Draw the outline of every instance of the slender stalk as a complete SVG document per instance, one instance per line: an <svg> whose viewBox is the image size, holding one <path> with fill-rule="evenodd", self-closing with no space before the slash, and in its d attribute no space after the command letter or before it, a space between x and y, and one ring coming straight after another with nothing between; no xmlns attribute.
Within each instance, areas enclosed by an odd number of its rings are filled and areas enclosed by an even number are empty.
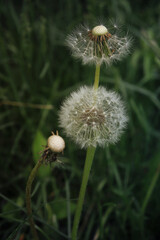
<svg viewBox="0 0 160 240"><path fill-rule="evenodd" d="M97 64L96 67L95 75L94 86L93 85L94 89L97 89L99 85L100 69L100 64Z"/></svg>
<svg viewBox="0 0 160 240"><path fill-rule="evenodd" d="M144 213L148 203L153 191L158 179L160 172L160 164L156 171L149 186L148 190L144 199L141 210L141 215L144 215Z"/></svg>
<svg viewBox="0 0 160 240"><path fill-rule="evenodd" d="M71 213L70 198L70 191L69 182L67 179L66 184L66 192L67 206L67 222L68 234L69 240L71 237Z"/></svg>
<svg viewBox="0 0 160 240"><path fill-rule="evenodd" d="M75 215L73 224L72 233L72 240L76 240L77 238L77 233L80 220L82 210L85 194L88 181L93 160L96 148L94 147L88 147L86 157L85 163L82 180L81 186L79 194L79 198L78 201ZM93 84L94 89L97 89L99 85L100 69L100 64L97 64L96 67L95 75L94 86Z"/></svg>
<svg viewBox="0 0 160 240"><path fill-rule="evenodd" d="M87 185L91 168L95 152L95 148L93 147L88 147L87 152L85 163L83 174L81 186L80 190L79 197L78 201L75 215L73 224L72 233L72 240L76 240L77 238L77 233L80 220L82 209L83 204L86 190Z"/></svg>
<svg viewBox="0 0 160 240"><path fill-rule="evenodd" d="M46 109L50 110L53 109L53 106L49 104L46 105L42 104L37 104L27 103L14 101L4 100L6 101L2 101L0 102L0 106L3 105L7 105L15 107L26 107L38 109Z"/></svg>
<svg viewBox="0 0 160 240"><path fill-rule="evenodd" d="M32 170L29 176L26 187L26 206L27 210L28 218L30 225L31 230L33 237L34 240L39 240L37 232L35 228L35 224L32 216L32 212L31 199L31 191L32 183L36 175L38 170L42 163L42 161L38 161L35 166Z"/></svg>

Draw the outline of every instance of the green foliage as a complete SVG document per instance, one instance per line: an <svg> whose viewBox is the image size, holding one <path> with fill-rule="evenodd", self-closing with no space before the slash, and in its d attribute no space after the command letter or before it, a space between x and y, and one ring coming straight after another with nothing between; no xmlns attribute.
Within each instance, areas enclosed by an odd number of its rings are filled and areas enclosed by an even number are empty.
<svg viewBox="0 0 160 240"><path fill-rule="evenodd" d="M85 155L85 151L81 151L68 139L63 136L63 132L58 127L57 113L63 99L72 91L85 84L92 85L94 77L94 67L82 66L80 62L74 60L65 45L65 37L76 25L86 21L91 21L100 17L116 19L120 18L129 30L129 35L133 35L133 48L130 55L124 60L107 69L104 65L101 71L100 84L117 91L122 95L126 102L130 121L127 129L119 143L104 149L97 149L88 186L79 232L79 239L90 240L140 239L153 240L159 239L159 224L160 206L159 175L160 153L159 147L160 131L159 125L160 113L160 88L159 84L160 74L159 17L160 4L149 1L95 1L82 1L62 0L57 2L51 1L34 1L26 0L24 1L9 1L0 3L0 106L0 128L1 160L0 164L1 190L0 239L4 240L15 239L31 239L25 208L25 187L27 179L35 161L40 157L39 152L43 150L51 131L59 130L60 134L65 138L66 146L64 157L69 159L71 165L60 168L53 168L42 166L33 185L32 199L33 207L33 216L36 222L40 239L69 239L74 211L78 196ZM52 105L53 109L43 108L38 108L36 104L45 105ZM21 103L18 107L15 103Z"/></svg>

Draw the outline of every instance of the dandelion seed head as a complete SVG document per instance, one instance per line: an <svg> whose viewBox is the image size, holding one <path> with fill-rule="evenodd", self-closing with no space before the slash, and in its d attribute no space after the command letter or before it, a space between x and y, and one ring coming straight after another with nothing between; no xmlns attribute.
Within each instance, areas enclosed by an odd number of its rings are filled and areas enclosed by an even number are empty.
<svg viewBox="0 0 160 240"><path fill-rule="evenodd" d="M117 24L112 22L111 21L112 26L107 27L103 24L95 26L91 28L87 26L82 26L82 25L78 28L71 34L67 37L66 43L70 48L72 52L72 55L77 58L82 60L83 64L100 64L104 63L107 65L109 65L115 61L119 61L120 60L129 53L130 48L131 44L131 40L132 39L127 36L120 36L123 34L121 34Z"/></svg>
<svg viewBox="0 0 160 240"><path fill-rule="evenodd" d="M65 134L78 144L79 144L81 148L86 148L90 146L103 146L107 145L111 143L116 143L119 139L125 127L128 120L126 113L125 106L119 95L115 92L106 90L104 87L99 87L96 91L94 88L85 86L80 88L77 92L73 92L64 102L60 110L59 115L59 119L60 125L64 130Z"/></svg>

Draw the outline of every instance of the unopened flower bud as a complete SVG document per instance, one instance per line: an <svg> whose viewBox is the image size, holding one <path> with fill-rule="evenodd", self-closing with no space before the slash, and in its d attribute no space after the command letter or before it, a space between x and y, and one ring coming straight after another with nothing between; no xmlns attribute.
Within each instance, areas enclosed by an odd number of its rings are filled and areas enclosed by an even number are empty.
<svg viewBox="0 0 160 240"><path fill-rule="evenodd" d="M52 131L52 137L51 135L48 139L48 143L47 145L49 149L53 152L58 153L63 152L63 151L65 147L65 143L64 139L60 136L59 137L58 132L56 136Z"/></svg>

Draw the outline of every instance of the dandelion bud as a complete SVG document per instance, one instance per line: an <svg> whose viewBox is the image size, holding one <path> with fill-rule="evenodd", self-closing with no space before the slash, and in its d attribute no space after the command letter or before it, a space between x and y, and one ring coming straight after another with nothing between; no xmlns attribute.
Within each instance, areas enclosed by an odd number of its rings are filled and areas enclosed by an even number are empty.
<svg viewBox="0 0 160 240"><path fill-rule="evenodd" d="M85 86L80 88L77 92L73 92L69 98L65 100L61 108L59 115L60 122L60 126L65 130L66 135L70 137L83 148L88 148L86 147L92 146L96 147L97 145L102 146L117 142L127 123L128 119L126 115L125 107L123 102L118 94L112 91L108 91L103 87L99 87L96 91L94 88Z"/></svg>
<svg viewBox="0 0 160 240"><path fill-rule="evenodd" d="M119 36L121 35L117 26L117 25L113 24L113 26L109 27L107 27L103 25L99 25L92 28L87 27L85 26L81 26L77 29L71 34L67 37L67 44L70 48L72 51L73 56L82 60L83 64L100 64L104 63L108 65L115 61L120 60L126 55L130 52L129 51L131 43L131 39L130 39L126 36Z"/></svg>
<svg viewBox="0 0 160 240"><path fill-rule="evenodd" d="M47 145L48 147L52 152L59 153L63 151L65 147L65 143L63 138L58 135L58 132L57 135L53 135L55 134L52 132L52 137L51 135L48 139L48 143Z"/></svg>

